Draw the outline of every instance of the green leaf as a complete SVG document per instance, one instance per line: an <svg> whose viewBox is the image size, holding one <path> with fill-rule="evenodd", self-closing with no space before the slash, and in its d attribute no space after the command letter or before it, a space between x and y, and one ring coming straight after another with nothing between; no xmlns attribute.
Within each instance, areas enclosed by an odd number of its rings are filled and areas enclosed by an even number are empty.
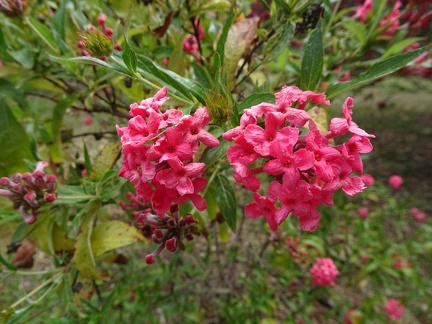
<svg viewBox="0 0 432 324"><path fill-rule="evenodd" d="M275 99L275 95L272 93L254 93L242 101L236 104L236 110L238 114L243 114L244 110L258 104L265 102L274 103Z"/></svg>
<svg viewBox="0 0 432 324"><path fill-rule="evenodd" d="M132 49L129 44L128 37L128 30L129 30L132 11L132 1L131 3L127 20L125 25L124 36L125 42L123 51L122 56L123 59L125 64L132 73L132 74L136 74L137 64L137 58L135 53Z"/></svg>
<svg viewBox="0 0 432 324"><path fill-rule="evenodd" d="M347 19L342 22L343 27L353 34L360 42L362 47L363 46L365 45L367 40L366 37L366 29L364 24L353 19Z"/></svg>
<svg viewBox="0 0 432 324"><path fill-rule="evenodd" d="M167 85L171 91L181 93L184 97L188 99L192 99L191 94L197 98L202 104L205 104L205 89L200 85L169 70L164 69L156 64L148 58L137 54L138 62L138 72L145 77L153 77L161 83Z"/></svg>
<svg viewBox="0 0 432 324"><path fill-rule="evenodd" d="M215 198L219 206L222 215L225 219L228 225L232 231L236 232L237 216L237 204L234 190L227 177L219 173L215 178L214 183L217 187L216 194Z"/></svg>
<svg viewBox="0 0 432 324"><path fill-rule="evenodd" d="M128 43L129 42L125 42L124 47L123 54L122 52L122 57L126 66L127 66L130 71L134 74L136 73L137 63L137 58L135 53L131 48Z"/></svg>
<svg viewBox="0 0 432 324"><path fill-rule="evenodd" d="M410 37L412 38L403 39L400 41L392 45L385 51L381 57L381 59L384 59L396 54L400 53L409 46L413 44L415 42L417 42L423 38L420 37Z"/></svg>
<svg viewBox="0 0 432 324"><path fill-rule="evenodd" d="M111 169L113 165L119 156L121 150L121 146L117 143L110 143L112 144L105 145L101 152L96 158L93 164L93 168L90 174L90 178L97 180L101 179L105 174L107 172Z"/></svg>
<svg viewBox="0 0 432 324"><path fill-rule="evenodd" d="M200 161L206 164L206 168L208 169L212 164L218 161L224 157L228 148L231 144L231 143L221 138L220 139L220 144L216 147L211 147L213 148L208 147L205 149L200 159Z"/></svg>
<svg viewBox="0 0 432 324"><path fill-rule="evenodd" d="M58 46L60 49L61 53L65 53L69 51L69 49L65 41L66 39L66 30L65 26L66 20L66 4L70 1L66 0L63 0L65 1L61 1L59 6L56 11L55 15L52 22L52 32L53 36L56 41Z"/></svg>
<svg viewBox="0 0 432 324"><path fill-rule="evenodd" d="M92 250L94 257L99 256L109 251L125 246L130 245L139 241L145 241L145 239L141 232L137 228L121 221L113 220L100 223L93 230L91 237L91 244Z"/></svg>
<svg viewBox="0 0 432 324"><path fill-rule="evenodd" d="M77 235L75 247L75 254L73 260L75 263L78 270L83 277L94 280L104 279L101 275L97 269L93 253L91 241L92 232L97 210L100 208L100 204L95 201L90 201L84 208L83 214L81 218L83 220L80 229L80 233Z"/></svg>
<svg viewBox="0 0 432 324"><path fill-rule="evenodd" d="M289 47L291 41L294 36L294 25L290 20L283 25L279 26L276 30L275 34L264 44L263 53L265 63L266 62L272 61L278 58L283 52L285 50Z"/></svg>
<svg viewBox="0 0 432 324"><path fill-rule="evenodd" d="M53 162L57 163L61 163L63 160L62 146L61 135L61 130L63 123L63 119L65 111L69 108L70 104L72 103L79 97L80 93L76 92L75 94L67 96L58 102L53 111L52 124L52 136L54 141L51 152L52 154L52 158Z"/></svg>
<svg viewBox="0 0 432 324"><path fill-rule="evenodd" d="M322 25L321 20L313 31L306 44L304 54L302 59L301 66L300 76L298 84L300 89L305 90L315 90L321 77L322 72L323 68L323 59L324 55L323 44Z"/></svg>
<svg viewBox="0 0 432 324"><path fill-rule="evenodd" d="M16 89L14 85L10 82L5 79L0 79L0 99L3 98L10 98L15 101L24 112L29 113L29 106L23 92L18 89ZM23 71L20 72L23 73ZM2 69L4 68L3 66Z"/></svg>
<svg viewBox="0 0 432 324"><path fill-rule="evenodd" d="M211 89L214 87L214 83L210 73L208 71L205 67L194 62L191 62L190 65L192 66L196 79L197 82L205 88L207 89Z"/></svg>
<svg viewBox="0 0 432 324"><path fill-rule="evenodd" d="M46 45L52 50L57 52L57 45L56 41L48 27L43 24L36 19L30 16L26 16L26 21L35 34L39 36Z"/></svg>
<svg viewBox="0 0 432 324"><path fill-rule="evenodd" d="M83 140L84 154L84 162L85 168L88 174L90 174L92 171L92 167L90 158L88 150L86 145L84 141Z"/></svg>
<svg viewBox="0 0 432 324"><path fill-rule="evenodd" d="M326 91L326 95L328 99L335 97L340 94L346 91L353 89L358 88L372 81L392 73L404 67L417 57L432 47L432 45L428 45L410 52L396 55L374 64L366 71L360 74L356 79L346 82L338 84L332 86Z"/></svg>
<svg viewBox="0 0 432 324"><path fill-rule="evenodd" d="M0 128L0 143L9 143L0 150L0 176L7 176L13 173L26 170L26 166L23 159L27 159L33 161L33 158L30 149L30 141L24 129L15 117L11 110L4 101L0 99L0 120L2 125ZM13 145L9 144L13 143Z"/></svg>
<svg viewBox="0 0 432 324"><path fill-rule="evenodd" d="M19 63L26 69L32 69L34 65L34 62L33 53L29 44L25 43L21 45L23 46L18 50L7 50L7 52L15 61Z"/></svg>
<svg viewBox="0 0 432 324"><path fill-rule="evenodd" d="M125 65L123 68L123 66L106 61L103 61L97 58L93 57L89 57L83 56L79 57L65 58L48 55L53 59L62 62L62 61L78 63L85 64L89 64L104 67L122 74L129 76L133 76L129 71Z"/></svg>
<svg viewBox="0 0 432 324"><path fill-rule="evenodd" d="M214 71L218 71L221 66L223 66L224 62L224 52L225 44L227 39L228 33L234 21L234 15L232 10L231 10L228 16L227 20L224 24L222 28L222 32L220 36L217 44L216 51L215 56L214 54L213 69Z"/></svg>
<svg viewBox="0 0 432 324"><path fill-rule="evenodd" d="M194 8L193 7L191 11L189 11L189 17L194 17L210 12L221 11L225 11L230 8L231 8L232 5L230 1L226 0L206 0L208 1L197 2L199 3L199 7L198 8Z"/></svg>
<svg viewBox="0 0 432 324"><path fill-rule="evenodd" d="M76 204L86 202L96 198L96 195L91 195L86 193L81 186L69 185L59 185L57 188L57 199L52 203L57 205L70 204Z"/></svg>

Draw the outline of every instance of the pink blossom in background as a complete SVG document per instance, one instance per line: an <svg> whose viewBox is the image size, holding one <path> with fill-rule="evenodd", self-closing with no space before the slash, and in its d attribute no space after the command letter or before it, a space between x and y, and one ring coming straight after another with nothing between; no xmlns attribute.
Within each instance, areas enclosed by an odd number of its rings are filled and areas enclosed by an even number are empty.
<svg viewBox="0 0 432 324"><path fill-rule="evenodd" d="M397 269L411 268L411 264L406 260L400 257L396 257L393 266L396 270Z"/></svg>
<svg viewBox="0 0 432 324"><path fill-rule="evenodd" d="M401 303L394 299L390 299L386 305L385 304L384 309L386 312L388 317L393 320L397 320L401 318L403 316L404 310L404 306L400 304Z"/></svg>
<svg viewBox="0 0 432 324"><path fill-rule="evenodd" d="M422 211L415 207L411 207L409 211L414 217L417 222L420 223L420 224L425 222L426 218L426 213Z"/></svg>
<svg viewBox="0 0 432 324"><path fill-rule="evenodd" d="M368 187L372 187L374 185L375 181L374 177L372 175L368 174L362 174L360 177L367 188Z"/></svg>
<svg viewBox="0 0 432 324"><path fill-rule="evenodd" d="M394 188L394 189L398 189L403 183L403 178L401 176L397 175L391 175L388 181L390 186Z"/></svg>
<svg viewBox="0 0 432 324"><path fill-rule="evenodd" d="M366 219L368 217L369 211L367 207L361 207L357 208L357 213L361 218Z"/></svg>
<svg viewBox="0 0 432 324"><path fill-rule="evenodd" d="M335 284L335 280L339 273L332 259L328 258L322 258L318 259L310 270L312 277L314 285L319 286L330 286Z"/></svg>
<svg viewBox="0 0 432 324"><path fill-rule="evenodd" d="M92 121L92 117L86 117L84 120L84 124L88 126L89 126L91 125L93 120Z"/></svg>
<svg viewBox="0 0 432 324"><path fill-rule="evenodd" d="M367 15L372 11L373 1L374 0L368 0L364 1L363 5L361 5L356 8L356 12L354 16L354 18L358 18L363 22L367 21L366 20Z"/></svg>
<svg viewBox="0 0 432 324"><path fill-rule="evenodd" d="M400 24L400 17L401 13L399 9L402 5L401 1L396 1L392 10L389 14L383 17L383 18L380 22L380 26L385 28L383 32L384 35L391 35L395 34Z"/></svg>

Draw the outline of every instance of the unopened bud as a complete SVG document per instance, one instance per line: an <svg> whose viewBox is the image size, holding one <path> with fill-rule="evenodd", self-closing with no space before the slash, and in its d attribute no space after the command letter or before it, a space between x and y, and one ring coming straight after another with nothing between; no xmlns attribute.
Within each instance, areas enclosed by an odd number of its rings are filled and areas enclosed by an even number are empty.
<svg viewBox="0 0 432 324"><path fill-rule="evenodd" d="M32 172L33 177L37 178L35 179L40 179L44 178L45 174L46 173L41 170L36 170Z"/></svg>
<svg viewBox="0 0 432 324"><path fill-rule="evenodd" d="M0 189L0 196L11 198L15 197L17 195L12 192L8 190Z"/></svg>
<svg viewBox="0 0 432 324"><path fill-rule="evenodd" d="M37 161L36 168L35 170L42 171L47 167L49 166L49 163L45 161L39 161L38 163Z"/></svg>
<svg viewBox="0 0 432 324"><path fill-rule="evenodd" d="M36 193L35 193L31 191L27 193L23 196L24 199L30 207L35 208L39 207L39 205L37 201L36 200Z"/></svg>
<svg viewBox="0 0 432 324"><path fill-rule="evenodd" d="M174 252L177 248L177 237L174 237L170 239L165 242L165 248L169 251Z"/></svg>
<svg viewBox="0 0 432 324"><path fill-rule="evenodd" d="M22 181L22 174L18 173L14 173L16 174L12 175L11 180L17 183L21 183Z"/></svg>
<svg viewBox="0 0 432 324"><path fill-rule="evenodd" d="M154 263L155 261L155 256L154 258L153 254L150 254L146 256L145 259L146 263L149 265Z"/></svg>
<svg viewBox="0 0 432 324"><path fill-rule="evenodd" d="M56 199L56 195L53 193L45 193L44 198L45 201L49 203L54 202Z"/></svg>
<svg viewBox="0 0 432 324"><path fill-rule="evenodd" d="M186 222L187 225L197 224L198 223L196 219L191 215L188 215L183 218Z"/></svg>
<svg viewBox="0 0 432 324"><path fill-rule="evenodd" d="M109 28L105 28L104 30L104 34L109 37L111 37L113 35L113 31L112 29L108 27Z"/></svg>
<svg viewBox="0 0 432 324"><path fill-rule="evenodd" d="M105 27L106 19L104 15L100 15L97 19L98 24L103 27L104 25Z"/></svg>
<svg viewBox="0 0 432 324"><path fill-rule="evenodd" d="M9 187L9 183L12 181L10 179L6 177L2 177L0 180L0 186L3 187L7 187L5 186Z"/></svg>
<svg viewBox="0 0 432 324"><path fill-rule="evenodd" d="M115 44L114 46L114 50L119 51L123 50L122 49L120 45L119 44Z"/></svg>
<svg viewBox="0 0 432 324"><path fill-rule="evenodd" d="M5 15L9 17L13 17L22 16L25 11L27 7L27 0L3 0L1 1L0 2L0 12L5 14Z"/></svg>
<svg viewBox="0 0 432 324"><path fill-rule="evenodd" d="M178 224L178 225L180 228L185 227L187 223L186 223L185 219L181 219Z"/></svg>
<svg viewBox="0 0 432 324"><path fill-rule="evenodd" d="M191 233L186 233L184 236L187 241L192 241L194 238L193 234Z"/></svg>
<svg viewBox="0 0 432 324"><path fill-rule="evenodd" d="M177 225L176 221L174 219L170 218L167 222L167 226L171 228L175 228Z"/></svg>
<svg viewBox="0 0 432 324"><path fill-rule="evenodd" d="M28 213L23 205L22 204L19 208L19 210L21 213L25 222L28 224L32 224L36 221L36 217L35 213L31 214Z"/></svg>
<svg viewBox="0 0 432 324"><path fill-rule="evenodd" d="M97 57L110 56L113 51L113 43L111 38L98 29L91 29L80 33L80 36L84 45L85 50L89 52L91 56Z"/></svg>

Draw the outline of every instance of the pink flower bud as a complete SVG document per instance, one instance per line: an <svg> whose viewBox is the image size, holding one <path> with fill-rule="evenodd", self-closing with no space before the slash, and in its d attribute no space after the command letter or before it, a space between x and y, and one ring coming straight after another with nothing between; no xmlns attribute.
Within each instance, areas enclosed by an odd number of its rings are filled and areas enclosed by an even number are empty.
<svg viewBox="0 0 432 324"><path fill-rule="evenodd" d="M392 175L389 179L389 181L388 181L391 187L392 186L394 189L398 189L403 183L403 178L397 175Z"/></svg>
<svg viewBox="0 0 432 324"><path fill-rule="evenodd" d="M121 51L122 49L120 45L119 44L115 44L114 46L114 50Z"/></svg>
<svg viewBox="0 0 432 324"><path fill-rule="evenodd" d="M31 214L28 213L23 205L22 204L19 208L19 210L21 213L25 222L28 224L32 224L36 221L36 217L35 213Z"/></svg>
<svg viewBox="0 0 432 324"><path fill-rule="evenodd" d="M357 213L361 218L366 219L369 213L369 211L367 207L360 207L357 209Z"/></svg>
<svg viewBox="0 0 432 324"><path fill-rule="evenodd" d="M194 238L193 234L191 233L186 233L185 235L185 239L188 241L192 241Z"/></svg>
<svg viewBox="0 0 432 324"><path fill-rule="evenodd" d="M36 200L36 193L35 193L31 191L27 193L26 193L23 198L27 202L29 206L33 208L37 208L39 205L37 201Z"/></svg>
<svg viewBox="0 0 432 324"><path fill-rule="evenodd" d="M37 162L35 171L40 171L38 170L42 171L47 167L49 166L49 163L45 161L41 161Z"/></svg>
<svg viewBox="0 0 432 324"><path fill-rule="evenodd" d="M17 183L21 183L22 181L22 174L18 173L14 173L16 174L12 175L11 180Z"/></svg>
<svg viewBox="0 0 432 324"><path fill-rule="evenodd" d="M84 49L85 47L83 42L80 38L77 43L77 47L80 49Z"/></svg>
<svg viewBox="0 0 432 324"><path fill-rule="evenodd" d="M4 187L8 186L8 185L11 181L10 179L6 177L2 177L0 180L0 186Z"/></svg>
<svg viewBox="0 0 432 324"><path fill-rule="evenodd" d="M113 35L113 31L112 28L108 28L110 27L104 29L104 34L109 37L111 37Z"/></svg>
<svg viewBox="0 0 432 324"><path fill-rule="evenodd" d="M146 263L149 265L154 263L155 261L155 256L154 258L153 254L150 254L146 256L145 259Z"/></svg>
<svg viewBox="0 0 432 324"><path fill-rule="evenodd" d="M167 222L168 227L169 227L173 228L177 226L177 224L175 220L171 218L171 220L170 218Z"/></svg>
<svg viewBox="0 0 432 324"><path fill-rule="evenodd" d="M104 15L100 15L97 19L98 24L103 27L104 26L105 26L106 21L106 17Z"/></svg>
<svg viewBox="0 0 432 324"><path fill-rule="evenodd" d="M56 199L56 195L53 193L45 193L44 198L45 201L49 203L54 202Z"/></svg>
<svg viewBox="0 0 432 324"><path fill-rule="evenodd" d="M177 246L177 237L174 237L170 239L165 242L165 248L169 251L174 252L176 250Z"/></svg>
<svg viewBox="0 0 432 324"><path fill-rule="evenodd" d="M88 126L90 126L92 123L92 118L88 116L88 118L87 116L84 120L84 124Z"/></svg>
<svg viewBox="0 0 432 324"><path fill-rule="evenodd" d="M12 198L16 196L17 195L12 192L8 190L0 189L0 196L6 197L8 198Z"/></svg>
<svg viewBox="0 0 432 324"><path fill-rule="evenodd" d="M44 178L45 174L46 173L41 170L37 170L36 168L36 170L32 172L33 177L37 178L35 179L40 179Z"/></svg>

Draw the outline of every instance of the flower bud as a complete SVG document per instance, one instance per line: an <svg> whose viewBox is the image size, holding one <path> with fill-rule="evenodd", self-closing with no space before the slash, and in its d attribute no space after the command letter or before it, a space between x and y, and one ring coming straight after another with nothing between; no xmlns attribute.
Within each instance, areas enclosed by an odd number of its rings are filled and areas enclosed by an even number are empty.
<svg viewBox="0 0 432 324"><path fill-rule="evenodd" d="M6 0L4 1L0 1L0 13L4 13L5 15L9 17L13 17L22 16L25 11L27 7L27 0Z"/></svg>
<svg viewBox="0 0 432 324"><path fill-rule="evenodd" d="M174 237L170 239L165 242L165 248L169 251L174 252L176 250L177 246L177 237Z"/></svg>
<svg viewBox="0 0 432 324"><path fill-rule="evenodd" d="M177 225L176 221L174 219L170 218L167 222L167 226L171 228L175 228Z"/></svg>
<svg viewBox="0 0 432 324"><path fill-rule="evenodd" d="M35 193L31 191L27 193L23 196L24 199L30 207L35 208L37 208L39 205L37 201L36 200L36 193Z"/></svg>
<svg viewBox="0 0 432 324"><path fill-rule="evenodd" d="M98 29L91 29L80 33L80 36L84 45L85 50L89 52L92 56L99 57L107 56L107 57L111 55L113 51L113 43L110 37Z"/></svg>
<svg viewBox="0 0 432 324"><path fill-rule="evenodd" d="M187 241L192 241L194 238L193 234L191 233L186 233L184 236Z"/></svg>
<svg viewBox="0 0 432 324"><path fill-rule="evenodd" d="M110 27L104 29L104 34L109 37L111 37L113 35L113 31L112 28L108 28Z"/></svg>
<svg viewBox="0 0 432 324"><path fill-rule="evenodd" d="M104 15L100 15L97 19L98 24L103 27L104 25L105 27L106 19Z"/></svg>
<svg viewBox="0 0 432 324"><path fill-rule="evenodd" d="M28 213L23 205L22 204L19 208L19 210L21 213L25 222L28 224L32 224L36 221L36 217L35 213L31 214Z"/></svg>
<svg viewBox="0 0 432 324"><path fill-rule="evenodd" d="M49 203L54 202L56 199L56 195L53 193L45 193L44 198L45 201Z"/></svg>
<svg viewBox="0 0 432 324"><path fill-rule="evenodd" d="M145 259L146 263L149 265L154 263L155 261L155 256L154 258L153 254L150 254L146 256Z"/></svg>

